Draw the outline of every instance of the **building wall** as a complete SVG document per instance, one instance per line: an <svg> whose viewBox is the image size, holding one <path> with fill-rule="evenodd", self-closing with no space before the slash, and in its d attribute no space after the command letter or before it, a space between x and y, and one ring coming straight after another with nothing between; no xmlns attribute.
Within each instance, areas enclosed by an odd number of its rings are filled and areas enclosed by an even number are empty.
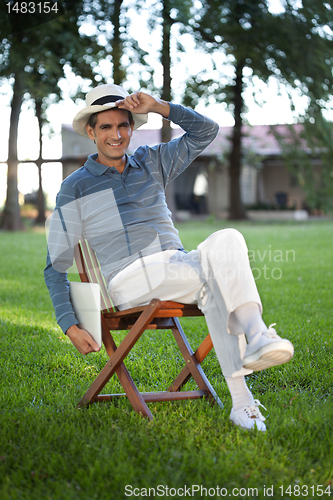
<svg viewBox="0 0 333 500"><path fill-rule="evenodd" d="M223 214L224 212L228 210L229 204L229 179L228 172L226 166L219 165L214 168L208 168L208 184L209 188L208 199L208 212L217 215Z"/></svg>
<svg viewBox="0 0 333 500"><path fill-rule="evenodd" d="M298 210L302 208L304 201L304 194L300 186L294 185L292 176L291 174L281 160L278 159L274 160L266 160L263 169L260 174L262 179L263 187L263 191L261 194L261 199L257 200L271 204L277 204L277 193L285 193L287 197L287 206L291 207L295 206Z"/></svg>
<svg viewBox="0 0 333 500"><path fill-rule="evenodd" d="M241 178L241 197L242 201L245 206L255 204L257 201L257 170L251 166L246 165L242 167Z"/></svg>
<svg viewBox="0 0 333 500"><path fill-rule="evenodd" d="M209 186L208 201L209 213L213 213L217 215L225 213L229 207L229 184L230 184L228 171L228 167L224 165L219 165L214 168L208 168L208 178ZM241 195L242 201L244 205L251 205L256 203L257 199L257 171L253 167L245 165L242 169L240 183Z"/></svg>
<svg viewBox="0 0 333 500"><path fill-rule="evenodd" d="M206 170L206 161L197 158L173 183L174 185L174 190L177 208L181 210L186 210L199 213L206 212L208 209L205 195L199 198L194 195L194 186L197 176L204 170Z"/></svg>
<svg viewBox="0 0 333 500"><path fill-rule="evenodd" d="M74 157L78 155L88 155L96 152L96 147L92 140L81 136L74 132L75 131L68 126L65 127L67 128L63 128L62 139L62 152L63 156L70 156Z"/></svg>
<svg viewBox="0 0 333 500"><path fill-rule="evenodd" d="M70 175L73 172L81 167L85 163L85 159L83 160L77 160L73 159L68 161L63 161L63 179L64 179Z"/></svg>

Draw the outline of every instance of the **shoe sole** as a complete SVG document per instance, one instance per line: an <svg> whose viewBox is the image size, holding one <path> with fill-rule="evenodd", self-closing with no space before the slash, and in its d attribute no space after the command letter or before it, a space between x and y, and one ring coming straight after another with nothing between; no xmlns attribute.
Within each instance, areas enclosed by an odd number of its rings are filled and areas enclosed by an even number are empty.
<svg viewBox="0 0 333 500"><path fill-rule="evenodd" d="M255 371L259 371L275 366L283 364L287 362L292 358L294 353L294 349L291 343L281 342L276 342L278 343L268 345L262 348L258 351L249 356L244 358L243 363L243 367L250 370Z"/></svg>

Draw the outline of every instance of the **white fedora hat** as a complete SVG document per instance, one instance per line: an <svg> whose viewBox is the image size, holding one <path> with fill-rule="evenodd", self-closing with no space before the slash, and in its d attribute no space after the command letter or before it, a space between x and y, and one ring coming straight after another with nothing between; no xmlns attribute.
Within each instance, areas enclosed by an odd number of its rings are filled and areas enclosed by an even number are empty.
<svg viewBox="0 0 333 500"><path fill-rule="evenodd" d="M76 133L87 138L86 126L91 115L95 113L105 111L115 107L115 102L128 96L128 92L118 85L112 84L106 84L97 86L86 95L86 107L77 113L73 121L73 127ZM134 129L136 129L147 122L147 114L136 114L132 113L134 124Z"/></svg>

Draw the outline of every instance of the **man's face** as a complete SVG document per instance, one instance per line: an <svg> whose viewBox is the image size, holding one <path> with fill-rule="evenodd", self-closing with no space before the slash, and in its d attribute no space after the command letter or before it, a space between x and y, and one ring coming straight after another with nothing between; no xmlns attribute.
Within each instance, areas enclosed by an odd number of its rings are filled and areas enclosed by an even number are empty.
<svg viewBox="0 0 333 500"><path fill-rule="evenodd" d="M86 127L89 138L95 140L98 153L98 161L103 164L110 167L114 166L117 167L125 162L125 154L128 148L132 135L134 124L130 124L128 113L127 111L115 108L102 112L97 115L97 121L95 127L93 128L88 125Z"/></svg>

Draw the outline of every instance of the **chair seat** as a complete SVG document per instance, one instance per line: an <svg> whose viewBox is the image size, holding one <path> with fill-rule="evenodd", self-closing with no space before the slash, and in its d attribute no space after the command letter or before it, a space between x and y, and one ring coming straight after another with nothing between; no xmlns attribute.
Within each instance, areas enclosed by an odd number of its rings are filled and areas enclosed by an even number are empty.
<svg viewBox="0 0 333 500"><path fill-rule="evenodd" d="M161 306L159 310L156 314L156 317L162 318L163 317L182 317L199 316L203 316L203 313L198 308L196 304L184 304L172 301L161 301ZM105 317L110 318L117 318L133 316L138 317L147 305L127 309L122 311L121 310L109 312L107 310L103 311Z"/></svg>

